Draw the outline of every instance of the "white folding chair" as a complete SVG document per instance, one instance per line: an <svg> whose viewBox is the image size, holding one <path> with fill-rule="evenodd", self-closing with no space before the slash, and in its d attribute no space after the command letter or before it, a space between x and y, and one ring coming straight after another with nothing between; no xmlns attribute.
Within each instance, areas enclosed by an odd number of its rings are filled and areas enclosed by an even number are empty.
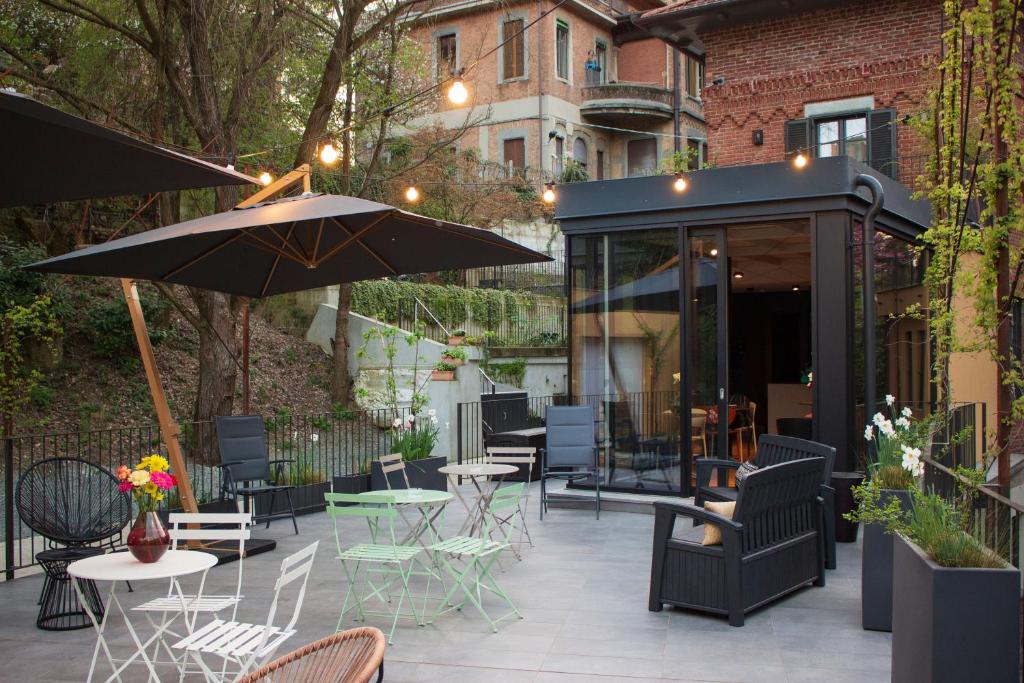
<svg viewBox="0 0 1024 683"><path fill-rule="evenodd" d="M406 489L412 488L407 475L405 463L401 453L395 453L378 457L388 490L392 489L390 474L392 472L400 471L405 485Z"/></svg>
<svg viewBox="0 0 1024 683"><path fill-rule="evenodd" d="M532 468L536 461L536 447L512 446L508 447L490 447L486 449L487 463L498 464L526 465L526 481L521 495L517 500L516 508L503 517L496 517L497 523L503 526L509 524L512 516L518 516L520 520L518 539L510 542L510 548L517 559L522 560L519 550L523 544L524 535L530 547L534 547L527 525L525 512L529 498L529 485L532 479Z"/></svg>
<svg viewBox="0 0 1024 683"><path fill-rule="evenodd" d="M200 668L209 683L215 683L226 679L224 672L214 672L203 658L203 654L221 658L238 666L232 680L236 681L242 678L248 671L269 661L282 643L296 633L295 627L304 599L307 584L319 542L319 540L283 560L280 575L275 585L275 592L265 624L254 624L216 619L174 644L172 648L182 651L192 658ZM290 621L283 628L273 625L282 589L292 583L301 580Z"/></svg>
<svg viewBox="0 0 1024 683"><path fill-rule="evenodd" d="M241 597L245 548L245 541L250 538L252 519L252 513L173 513L169 515L171 548L177 550L182 541L200 541L206 543L238 542L237 578L234 594L204 595L202 584L196 594L178 595L174 579L170 582L166 596L154 599L137 606L132 610L144 612L151 625L162 633L167 633L180 638L182 634L176 633L169 628L176 618L184 614L187 628L191 631L200 613L216 613L231 607L233 621ZM159 644L163 643L171 659L177 659L161 637L154 647L153 660L157 658ZM162 615L159 624L153 618L153 613Z"/></svg>

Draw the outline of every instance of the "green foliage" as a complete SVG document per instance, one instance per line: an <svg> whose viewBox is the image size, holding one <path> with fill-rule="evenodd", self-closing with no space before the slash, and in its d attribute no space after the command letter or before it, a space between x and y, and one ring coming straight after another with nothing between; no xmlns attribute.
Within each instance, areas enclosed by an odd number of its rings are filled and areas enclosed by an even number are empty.
<svg viewBox="0 0 1024 683"><path fill-rule="evenodd" d="M34 405L40 408L49 408L52 404L54 400L54 394L49 388L41 384L36 384L28 389L29 398Z"/></svg>
<svg viewBox="0 0 1024 683"><path fill-rule="evenodd" d="M335 402L332 404L331 413L333 418L340 421L353 421L357 416L357 412L348 408L343 402Z"/></svg>
<svg viewBox="0 0 1024 683"><path fill-rule="evenodd" d="M436 417L430 416L429 418L413 419L404 426L397 427L394 431L391 446L392 451L400 453L406 461L425 459L430 456L437 441L439 430Z"/></svg>
<svg viewBox="0 0 1024 683"><path fill-rule="evenodd" d="M664 158L660 165L661 172L665 174L672 174L685 172L693 169L697 156L697 150L687 147L686 149L674 152L673 154Z"/></svg>
<svg viewBox="0 0 1024 683"><path fill-rule="evenodd" d="M326 474L315 466L310 458L306 456L301 456L294 462L289 464L285 472L286 482L291 485L297 486L313 484L325 482L328 478Z"/></svg>
<svg viewBox="0 0 1024 683"><path fill-rule="evenodd" d="M481 367L492 379L521 388L524 380L526 367L526 360L523 358L517 358L505 362L485 361L481 361Z"/></svg>
<svg viewBox="0 0 1024 683"><path fill-rule="evenodd" d="M435 371L443 372L456 371L457 366L451 363L444 360L440 360L435 363L434 368Z"/></svg>
<svg viewBox="0 0 1024 683"><path fill-rule="evenodd" d="M32 394L41 384L43 377L38 370L29 366L24 357L24 346L30 340L36 340L50 346L62 331L54 313L50 297L46 295L37 296L28 304L6 304L0 311L0 427L6 432L11 429L18 411L29 401Z"/></svg>
<svg viewBox="0 0 1024 683"><path fill-rule="evenodd" d="M466 337L466 332L465 330L460 328L461 329L457 329L450 334L452 335L450 336L463 338Z"/></svg>
<svg viewBox="0 0 1024 683"><path fill-rule="evenodd" d="M419 352L419 345L423 337L420 331L409 333L392 326L374 326L363 333L363 343L357 353L357 357L361 359L368 357L370 345L376 341L385 364L385 408L389 410L393 419L398 420L398 382L395 361L398 351L398 341L400 337L408 346L412 346L415 360L410 381L411 402L410 407L413 416L417 416L427 403L427 396L421 392L426 381L417 386L418 371L420 359ZM365 391L357 391L357 395L365 396Z"/></svg>
<svg viewBox="0 0 1024 683"><path fill-rule="evenodd" d="M868 473L884 489L908 489L914 487L917 479L923 472L922 451L930 440L932 419L914 417L910 408L905 408L897 415L895 411L895 398L888 395L887 402L888 417L880 411L874 415L872 424L866 427L864 437L867 442L869 458Z"/></svg>
<svg viewBox="0 0 1024 683"><path fill-rule="evenodd" d="M585 166L574 159L568 158L564 162L563 170L556 181L564 184L568 183L585 182L589 181L589 174Z"/></svg>
<svg viewBox="0 0 1024 683"><path fill-rule="evenodd" d="M333 426L329 417L322 415L320 415L313 418L310 423L312 427L320 431L329 432Z"/></svg>
<svg viewBox="0 0 1024 683"><path fill-rule="evenodd" d="M460 360L464 361L468 360L468 353L462 346L448 346L444 352L444 356L451 359Z"/></svg>
<svg viewBox="0 0 1024 683"><path fill-rule="evenodd" d="M92 344L93 349L98 356L112 359L136 354L136 344L130 314L124 300L118 297L98 297L90 300L84 312L84 323L79 329ZM160 296L147 292L140 292L140 300L146 321L154 321L166 315L169 304ZM158 344L168 337L169 330L154 324L149 324L149 334L153 344Z"/></svg>

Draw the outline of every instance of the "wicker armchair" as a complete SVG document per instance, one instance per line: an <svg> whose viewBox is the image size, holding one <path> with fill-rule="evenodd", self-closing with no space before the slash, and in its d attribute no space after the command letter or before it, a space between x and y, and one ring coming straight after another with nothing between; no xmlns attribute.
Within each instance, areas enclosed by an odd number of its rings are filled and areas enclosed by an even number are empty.
<svg viewBox="0 0 1024 683"><path fill-rule="evenodd" d="M243 678L240 683L369 683L376 672L378 683L383 680L383 663L386 640L384 635L379 629L371 627L361 627L337 633L314 642L273 661Z"/></svg>
<svg viewBox="0 0 1024 683"><path fill-rule="evenodd" d="M762 434L758 442L755 464L762 468L806 458L825 458L819 493L823 504L823 529L826 555L825 564L827 569L836 569L834 498L835 491L830 485L836 453L834 448L820 443L792 437ZM735 501L737 497L737 488L728 484L730 471L734 471L741 465L737 461L706 458L695 459L697 476L694 505L702 509L706 501ZM715 486L711 485L712 473L717 473Z"/></svg>
<svg viewBox="0 0 1024 683"><path fill-rule="evenodd" d="M823 587L825 580L821 506L819 488L824 459L809 458L758 469L748 475L739 493L732 519L690 505L655 502L656 511L649 602L649 611L659 611L667 604L728 616L730 625L743 626L745 613L811 583ZM722 533L722 545L704 546L697 542L672 537L677 515L718 525Z"/></svg>

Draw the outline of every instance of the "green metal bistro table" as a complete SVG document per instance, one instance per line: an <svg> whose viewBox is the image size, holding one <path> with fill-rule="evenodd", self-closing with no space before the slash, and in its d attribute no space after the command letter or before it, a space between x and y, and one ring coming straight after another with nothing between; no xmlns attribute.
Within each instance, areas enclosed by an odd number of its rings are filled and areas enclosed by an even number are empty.
<svg viewBox="0 0 1024 683"><path fill-rule="evenodd" d="M399 514L410 529L409 533L400 541L400 545L410 545L418 543L428 550L431 544L441 540L436 524L448 503L454 498L453 494L447 491L413 488L369 491L358 495L388 496L393 500ZM402 509L414 506L419 513L419 519L414 521L409 519ZM423 536L429 532L430 538L424 541Z"/></svg>

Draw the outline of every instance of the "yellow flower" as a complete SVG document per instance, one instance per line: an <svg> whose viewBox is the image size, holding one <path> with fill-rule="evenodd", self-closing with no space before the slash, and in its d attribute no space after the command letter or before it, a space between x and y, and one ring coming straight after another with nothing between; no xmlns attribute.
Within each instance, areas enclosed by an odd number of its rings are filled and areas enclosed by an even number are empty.
<svg viewBox="0 0 1024 683"><path fill-rule="evenodd" d="M165 498L163 493L158 491L154 496L153 496L156 501L161 501Z"/></svg>
<svg viewBox="0 0 1024 683"><path fill-rule="evenodd" d="M129 480L135 487L147 485L150 479L150 473L145 470L135 470L129 476Z"/></svg>
<svg viewBox="0 0 1024 683"><path fill-rule="evenodd" d="M154 496L158 491L156 484L150 482L143 485L143 491L150 496Z"/></svg>
<svg viewBox="0 0 1024 683"><path fill-rule="evenodd" d="M169 468L169 464L166 458L156 454L155 454L142 458L142 459L136 469L147 469L153 472L166 472Z"/></svg>

